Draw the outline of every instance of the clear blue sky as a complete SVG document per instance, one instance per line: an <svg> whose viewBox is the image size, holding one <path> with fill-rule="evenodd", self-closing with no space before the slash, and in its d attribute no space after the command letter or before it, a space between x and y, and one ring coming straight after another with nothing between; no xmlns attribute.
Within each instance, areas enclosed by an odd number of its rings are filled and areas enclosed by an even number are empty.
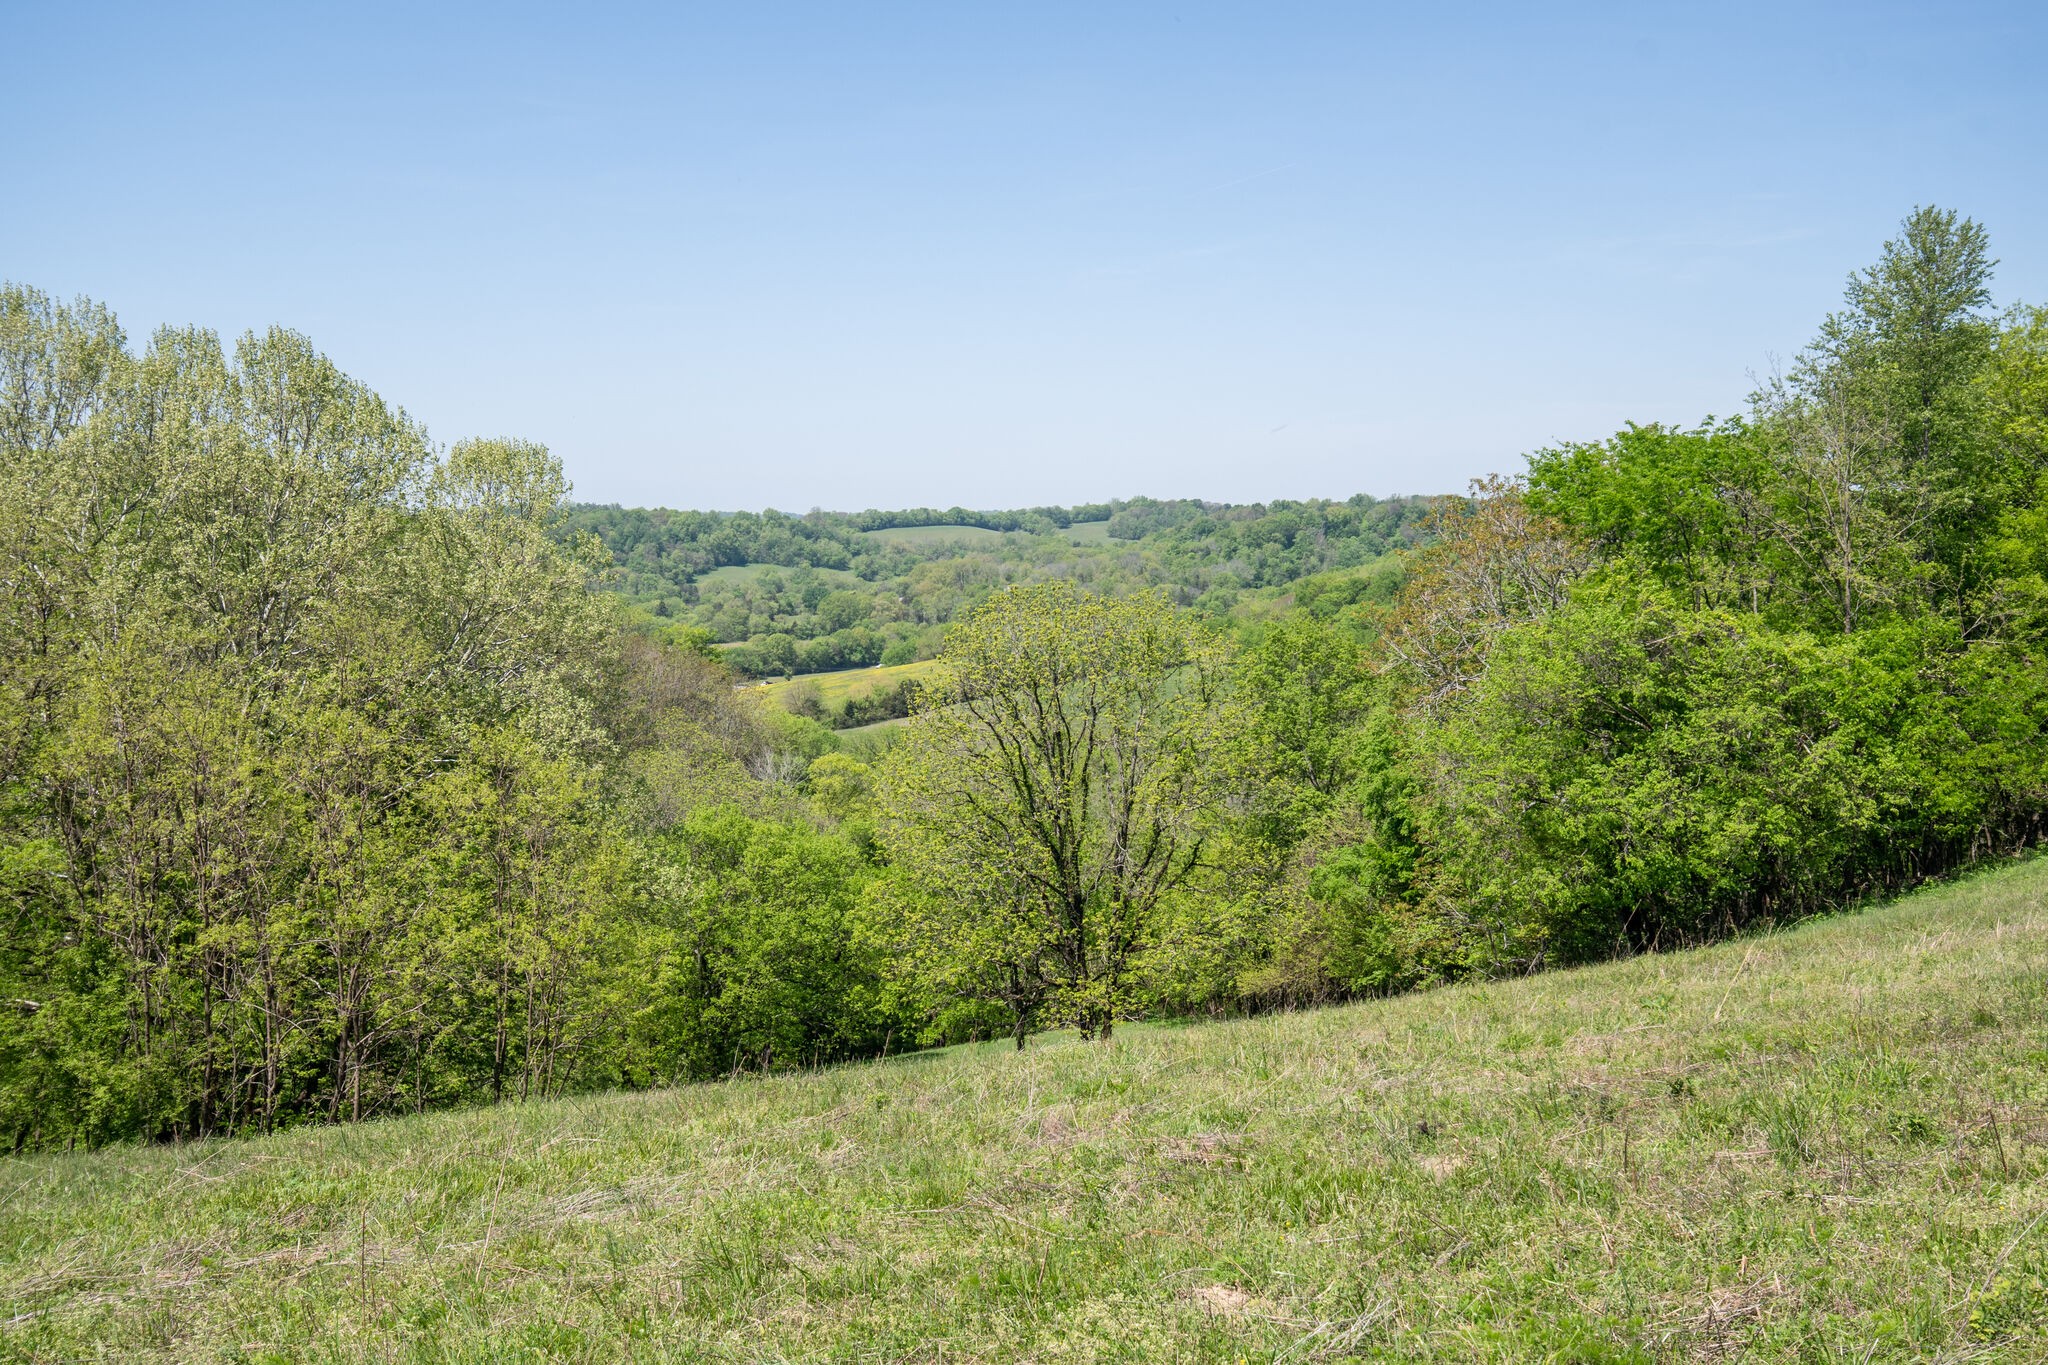
<svg viewBox="0 0 2048 1365"><path fill-rule="evenodd" d="M435 439L514 433L547 442L589 500L705 507L1010 506L1144 493L1233 499L1450 490L1547 442L1738 409L1754 373L1796 350L1903 214L1922 201L1963 209L1991 229L2002 298L2048 298L2048 7L2041 4L1115 5L262 6L247 9L0 2L9 129L0 139L0 276L111 303L138 338L165 321L239 331L282 321L427 423Z"/></svg>

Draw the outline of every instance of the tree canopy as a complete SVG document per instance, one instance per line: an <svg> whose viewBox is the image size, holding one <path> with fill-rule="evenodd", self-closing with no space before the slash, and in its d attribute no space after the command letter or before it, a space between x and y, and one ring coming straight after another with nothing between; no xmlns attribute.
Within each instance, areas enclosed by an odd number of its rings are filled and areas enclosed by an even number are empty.
<svg viewBox="0 0 2048 1365"><path fill-rule="evenodd" d="M1458 498L1228 505L1158 499L1008 513L694 514L577 507L551 454L514 438L434 444L415 421L282 328L236 340L171 327L134 348L108 309L8 284L0 297L0 1140L21 1147L192 1137L796 1066L1066 1025L1100 1039L1134 1016L1273 1008L1651 950L1838 907L2037 844L2048 799L2048 312L1993 306L1990 242L1967 217L1921 208L1743 414L1547 448ZM742 685L747 676L888 662L867 690Z"/></svg>

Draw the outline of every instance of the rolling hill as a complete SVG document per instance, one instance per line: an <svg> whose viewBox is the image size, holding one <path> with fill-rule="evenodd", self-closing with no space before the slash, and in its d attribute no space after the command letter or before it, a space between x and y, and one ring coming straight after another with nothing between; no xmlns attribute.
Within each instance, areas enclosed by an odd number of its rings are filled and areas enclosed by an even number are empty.
<svg viewBox="0 0 2048 1365"><path fill-rule="evenodd" d="M2048 864L2037 860L1864 912L1686 953L1310 1012L1181 1027L1133 1026L1100 1047L1044 1036L1022 1054L988 1044L812 1073L282 1133L264 1139L15 1159L0 1169L0 1357L249 1360L1321 1360L2038 1359L2048 1343Z"/></svg>

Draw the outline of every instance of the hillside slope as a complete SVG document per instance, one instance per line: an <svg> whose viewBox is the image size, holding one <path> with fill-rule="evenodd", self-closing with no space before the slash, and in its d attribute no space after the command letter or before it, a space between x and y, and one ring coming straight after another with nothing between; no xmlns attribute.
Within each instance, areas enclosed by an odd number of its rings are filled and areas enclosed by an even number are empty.
<svg viewBox="0 0 2048 1365"><path fill-rule="evenodd" d="M0 1167L0 1358L774 1360L2035 1359L2048 1347L2048 861L2041 860L1856 915L1697 952L1306 1014L1185 1028L1126 1029L1106 1048L1046 1038L1021 1057L992 1046L798 1076L290 1133L266 1140L17 1160Z"/></svg>

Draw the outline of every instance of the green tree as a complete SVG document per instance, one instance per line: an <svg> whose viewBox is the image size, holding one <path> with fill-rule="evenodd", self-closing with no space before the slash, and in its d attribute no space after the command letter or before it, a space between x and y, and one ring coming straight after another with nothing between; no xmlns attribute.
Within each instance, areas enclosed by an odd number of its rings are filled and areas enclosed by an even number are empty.
<svg viewBox="0 0 2048 1365"><path fill-rule="evenodd" d="M1366 648L1346 630L1308 615L1276 623L1237 659L1237 682L1253 720L1252 740L1267 757L1275 778L1291 790L1290 805L1299 807L1301 817L1316 814L1357 775L1356 734L1377 692Z"/></svg>
<svg viewBox="0 0 2048 1365"><path fill-rule="evenodd" d="M867 619L873 609L871 599L866 595L846 590L837 590L826 593L817 604L816 610L826 632L835 632L847 629Z"/></svg>
<svg viewBox="0 0 2048 1365"><path fill-rule="evenodd" d="M1226 758L1244 723L1229 690L1225 651L1200 626L1154 595L1112 601L1060 583L1000 592L957 622L903 742L879 770L877 799L911 954L951 990L994 994L1008 1005L1020 1047L1041 1007L1103 1039L1136 996L1133 970L1149 942L1161 904L1204 868L1234 775Z"/></svg>
<svg viewBox="0 0 2048 1365"><path fill-rule="evenodd" d="M1470 500L1442 499L1431 522L1437 538L1419 553L1379 645L1385 660L1426 709L1450 702L1483 673L1494 642L1513 624L1551 612L1565 601L1572 582L1592 561L1566 527L1530 506L1521 481L1495 477L1474 482Z"/></svg>
<svg viewBox="0 0 2048 1365"><path fill-rule="evenodd" d="M602 560L556 527L567 486L545 450L519 442L466 442L437 458L417 426L287 330L243 336L231 352L207 331L165 329L134 357L105 310L0 290L1 747L0 892L13 929L0 944L0 997L28 1003L0 1013L0 1117L21 1144L248 1130L586 1083L632 953L622 948L625 864L604 810L611 739L601 710L617 615L590 587Z"/></svg>
<svg viewBox="0 0 2048 1365"><path fill-rule="evenodd" d="M797 825L751 818L727 806L698 812L656 844L672 875L657 883L655 914L668 930L670 947L659 987L647 1002L640 1027L669 1074L698 1078L745 1070L812 1065L880 1051L903 1030L874 951L857 934L854 912L868 875L857 853L842 839Z"/></svg>
<svg viewBox="0 0 2048 1365"><path fill-rule="evenodd" d="M1978 634L1989 569L1979 547L1998 516L2003 471L1988 438L1982 377L1992 365L1999 331L1988 313L1993 262L1983 227L1953 212L1925 206L1907 216L1874 265L1849 277L1842 310L1830 316L1787 380L1764 390L1759 408L1775 480L1743 491L1760 524L1824 590L1845 632L1868 620L1859 604L1910 610L1926 604L1961 621L1967 634Z"/></svg>

